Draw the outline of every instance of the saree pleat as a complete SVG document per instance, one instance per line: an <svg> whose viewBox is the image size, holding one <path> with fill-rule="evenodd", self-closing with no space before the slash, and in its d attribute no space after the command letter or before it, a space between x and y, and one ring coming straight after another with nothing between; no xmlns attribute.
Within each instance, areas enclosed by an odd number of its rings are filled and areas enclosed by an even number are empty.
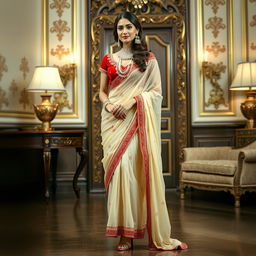
<svg viewBox="0 0 256 256"><path fill-rule="evenodd" d="M105 172L105 183L108 196L108 220L106 232L106 236L116 236L121 235L133 238L142 238L147 227L149 242L149 249L171 250L176 248L181 245L181 241L170 238L171 228L165 197L164 181L162 171L160 125L161 115L161 79L158 65L156 59L151 55L146 71L142 73L137 69L133 69L129 76L125 79L113 81L114 86L109 92L109 97L110 101L116 104L124 103L132 98L136 99L137 105L130 110L124 120L118 120L114 118L112 114L102 110L102 142L104 153L103 164Z"/></svg>

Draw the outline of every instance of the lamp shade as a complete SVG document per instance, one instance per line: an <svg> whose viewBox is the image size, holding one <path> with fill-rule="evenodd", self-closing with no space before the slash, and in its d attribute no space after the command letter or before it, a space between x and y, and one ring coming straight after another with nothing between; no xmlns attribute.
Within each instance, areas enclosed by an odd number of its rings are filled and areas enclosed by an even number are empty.
<svg viewBox="0 0 256 256"><path fill-rule="evenodd" d="M36 66L32 80L28 87L25 89L32 92L53 91L55 92L64 91L65 89L62 83L59 73L58 67L50 66Z"/></svg>
<svg viewBox="0 0 256 256"><path fill-rule="evenodd" d="M234 80L233 81L230 88L232 90L256 90L256 62L242 62L238 64L237 69Z"/></svg>

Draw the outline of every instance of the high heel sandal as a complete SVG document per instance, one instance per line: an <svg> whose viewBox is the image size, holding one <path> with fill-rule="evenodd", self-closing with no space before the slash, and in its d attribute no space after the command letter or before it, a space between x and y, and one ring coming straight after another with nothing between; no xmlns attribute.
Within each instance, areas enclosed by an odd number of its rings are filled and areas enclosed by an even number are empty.
<svg viewBox="0 0 256 256"><path fill-rule="evenodd" d="M117 245L117 250L120 251L128 251L133 249L133 240L132 237L130 242L126 241L127 242L121 242L120 240L118 247Z"/></svg>

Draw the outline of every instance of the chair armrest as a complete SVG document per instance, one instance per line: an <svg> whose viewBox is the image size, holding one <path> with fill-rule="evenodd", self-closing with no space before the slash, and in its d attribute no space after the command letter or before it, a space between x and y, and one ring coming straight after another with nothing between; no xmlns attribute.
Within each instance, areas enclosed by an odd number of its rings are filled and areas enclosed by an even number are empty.
<svg viewBox="0 0 256 256"><path fill-rule="evenodd" d="M243 149L245 150L241 150L241 152L239 154L239 158L244 160L244 161L249 163L252 162L256 162L256 149Z"/></svg>
<svg viewBox="0 0 256 256"><path fill-rule="evenodd" d="M184 161L197 160L210 160L218 158L217 156L221 150L222 151L225 152L232 149L232 147L188 147L183 149L183 155L184 153L183 159Z"/></svg>

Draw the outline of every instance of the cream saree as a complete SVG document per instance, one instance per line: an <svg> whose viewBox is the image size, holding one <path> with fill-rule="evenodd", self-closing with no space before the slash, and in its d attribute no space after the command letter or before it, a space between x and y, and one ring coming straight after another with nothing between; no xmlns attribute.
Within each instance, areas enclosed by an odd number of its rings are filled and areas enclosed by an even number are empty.
<svg viewBox="0 0 256 256"><path fill-rule="evenodd" d="M108 221L106 231L106 236L118 236L120 235L133 238L143 238L146 228L148 232L150 250L151 249L173 250L181 246L181 242L175 239L170 239L171 228L165 200L164 180L162 174L161 146L160 135L161 101L162 101L161 90L161 79L158 64L153 54L151 54L148 63L146 71L142 73L134 65L130 73L126 78L118 77L113 81L108 95L111 102L117 104L121 104L135 97L137 104L129 112L125 120L118 120L111 114L102 109L102 126L101 128L103 149L104 153L103 164L105 172L105 184L108 195Z"/></svg>

